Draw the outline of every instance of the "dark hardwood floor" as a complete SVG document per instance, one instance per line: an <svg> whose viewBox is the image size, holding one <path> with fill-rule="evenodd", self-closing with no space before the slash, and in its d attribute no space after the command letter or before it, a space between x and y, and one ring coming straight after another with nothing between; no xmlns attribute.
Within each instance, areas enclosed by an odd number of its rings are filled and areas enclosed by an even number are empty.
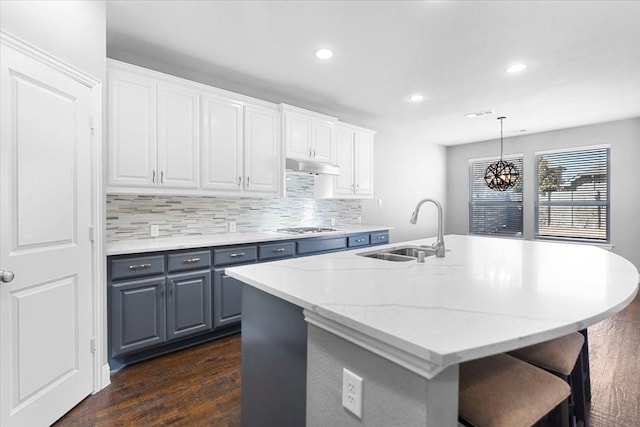
<svg viewBox="0 0 640 427"><path fill-rule="evenodd" d="M54 425L58 427L75 426L157 426L161 425L216 426L240 426L240 334L136 364L126 368L112 377L112 384L98 393L87 398ZM589 328L590 360L592 384L591 427L640 427L640 294L626 309L611 318Z"/></svg>

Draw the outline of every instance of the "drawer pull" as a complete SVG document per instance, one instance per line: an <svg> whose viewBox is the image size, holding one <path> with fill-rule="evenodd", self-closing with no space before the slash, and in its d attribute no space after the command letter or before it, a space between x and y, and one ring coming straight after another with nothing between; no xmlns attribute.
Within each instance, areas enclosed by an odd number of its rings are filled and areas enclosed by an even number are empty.
<svg viewBox="0 0 640 427"><path fill-rule="evenodd" d="M129 269L135 271L145 269L147 269L151 267L151 265L150 263L147 263L143 264L130 265L129 268Z"/></svg>
<svg viewBox="0 0 640 427"><path fill-rule="evenodd" d="M385 236L379 236L375 238L378 240L384 240L385 238Z"/></svg>
<svg viewBox="0 0 640 427"><path fill-rule="evenodd" d="M231 258L232 256L232 258L245 256L245 253L244 252L240 252L238 253L233 253L229 255Z"/></svg>
<svg viewBox="0 0 640 427"><path fill-rule="evenodd" d="M359 239L354 240L357 242L363 242L366 240L363 238Z"/></svg>
<svg viewBox="0 0 640 427"><path fill-rule="evenodd" d="M285 251L287 249L283 248L277 248L272 250L274 251L272 252L276 253L280 253Z"/></svg>
<svg viewBox="0 0 640 427"><path fill-rule="evenodd" d="M196 263L200 261L200 258L198 257L196 258L189 258L184 260L184 263L187 264L191 264Z"/></svg>

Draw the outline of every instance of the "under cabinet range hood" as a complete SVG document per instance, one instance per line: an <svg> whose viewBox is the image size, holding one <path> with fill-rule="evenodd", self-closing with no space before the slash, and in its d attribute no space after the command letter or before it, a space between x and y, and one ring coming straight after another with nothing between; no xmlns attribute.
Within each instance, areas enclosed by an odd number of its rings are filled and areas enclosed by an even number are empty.
<svg viewBox="0 0 640 427"><path fill-rule="evenodd" d="M292 158L286 158L286 169L297 172L313 174L336 175L340 175L340 170L338 165L328 163L318 162L310 160L304 160Z"/></svg>

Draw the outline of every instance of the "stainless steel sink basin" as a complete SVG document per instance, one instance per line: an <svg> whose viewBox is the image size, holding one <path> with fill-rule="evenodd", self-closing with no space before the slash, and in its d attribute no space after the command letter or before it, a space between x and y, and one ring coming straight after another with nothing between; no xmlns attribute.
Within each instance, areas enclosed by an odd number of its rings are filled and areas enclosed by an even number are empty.
<svg viewBox="0 0 640 427"><path fill-rule="evenodd" d="M436 251L429 246L401 246L395 247L360 253L356 255L389 261L401 262L416 261L419 252L424 252L425 257L436 255Z"/></svg>
<svg viewBox="0 0 640 427"><path fill-rule="evenodd" d="M424 252L426 257L435 255L436 252L430 247L403 247L395 249L385 251L392 254L401 255L417 258L418 256L418 252Z"/></svg>

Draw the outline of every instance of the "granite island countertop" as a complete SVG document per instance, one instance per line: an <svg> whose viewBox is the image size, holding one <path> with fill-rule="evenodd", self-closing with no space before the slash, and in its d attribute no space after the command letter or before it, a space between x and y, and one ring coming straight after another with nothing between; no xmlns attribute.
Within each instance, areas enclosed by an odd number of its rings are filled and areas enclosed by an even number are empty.
<svg viewBox="0 0 640 427"><path fill-rule="evenodd" d="M427 257L425 263L388 261L363 257L358 253L410 244L421 245L434 243L434 239L424 239L350 251L229 268L227 274L252 286L303 308L307 321L394 360L416 373L431 378L450 365L544 341L583 329L613 315L631 302L638 291L639 274L634 265L622 257L595 246L474 236L445 235L447 251L445 258Z"/></svg>
<svg viewBox="0 0 640 427"><path fill-rule="evenodd" d="M163 251L169 250L197 248L230 245L256 243L272 241L297 239L327 236L333 236L389 230L394 227L370 225L346 225L344 226L337 226L338 230L327 232L303 234L292 234L273 231L261 232L243 232L223 233L204 235L195 235L149 238L141 239L124 240L108 242L106 246L106 256Z"/></svg>

